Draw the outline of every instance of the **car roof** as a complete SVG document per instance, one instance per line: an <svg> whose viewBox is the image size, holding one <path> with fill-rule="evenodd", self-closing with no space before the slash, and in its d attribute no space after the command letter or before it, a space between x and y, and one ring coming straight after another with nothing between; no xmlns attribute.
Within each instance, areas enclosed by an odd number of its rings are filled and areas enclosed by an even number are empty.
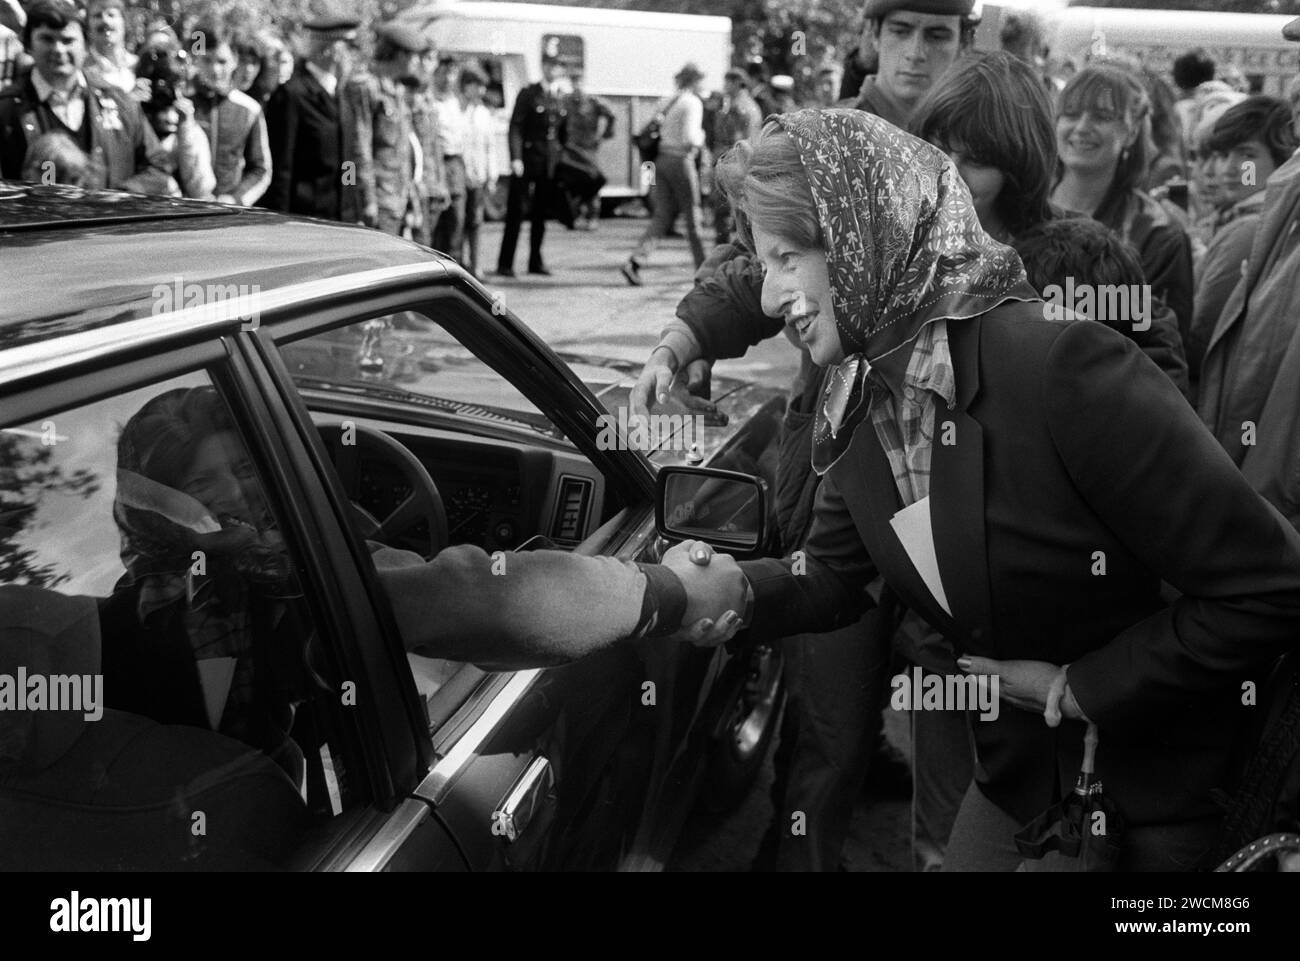
<svg viewBox="0 0 1300 961"><path fill-rule="evenodd" d="M186 307L176 300L210 284L259 293L319 279L413 264L448 264L443 257L415 244L377 231L344 224L287 216L269 211L182 200L0 181L0 348L113 325Z"/></svg>

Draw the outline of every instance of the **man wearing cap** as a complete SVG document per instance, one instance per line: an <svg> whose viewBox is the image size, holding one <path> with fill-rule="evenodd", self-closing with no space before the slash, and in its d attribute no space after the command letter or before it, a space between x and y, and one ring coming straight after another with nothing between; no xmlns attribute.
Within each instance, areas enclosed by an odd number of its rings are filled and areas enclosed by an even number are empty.
<svg viewBox="0 0 1300 961"><path fill-rule="evenodd" d="M747 140L757 135L762 125L762 118L757 104L749 92L749 78L745 71L733 67L724 76L723 103L715 118L713 151L720 157L742 140ZM730 205L723 191L715 188L711 196L715 209L715 240L718 245L729 243L734 226Z"/></svg>
<svg viewBox="0 0 1300 961"><path fill-rule="evenodd" d="M1300 287L1295 280L1300 273L1300 152L1276 170L1267 181L1263 211L1243 275L1227 301L1210 338L1202 366L1199 414L1255 489L1279 509L1292 525L1300 529ZM1283 36L1300 42L1299 18L1284 26Z"/></svg>
<svg viewBox="0 0 1300 961"><path fill-rule="evenodd" d="M695 63L687 63L675 76L678 92L662 112L658 156L654 164L654 179L652 187L654 202L653 218L633 253L620 269L628 284L641 285L640 269L680 212L685 216L689 242L697 270L705 259L701 235L700 185L695 157L705 143L703 124L704 107L698 92L704 75Z"/></svg>
<svg viewBox="0 0 1300 961"><path fill-rule="evenodd" d="M863 81L854 106L883 118L898 127L906 129L912 113L920 101L957 58L973 41L978 20L972 17L975 0L867 0L863 13L867 24L863 37L873 42L877 52L877 72Z"/></svg>
<svg viewBox="0 0 1300 961"><path fill-rule="evenodd" d="M85 10L69 0L39 0L29 5L22 37L34 67L21 80L0 92L0 177L21 179L28 151L45 134L63 134L70 138L90 160L84 186L119 188L134 175L148 168L148 131L139 103L118 89L89 79L82 70L86 55Z"/></svg>
<svg viewBox="0 0 1300 961"><path fill-rule="evenodd" d="M529 274L550 275L541 257L547 211L554 186L554 174L561 150L567 138L567 113L563 98L567 93L562 84L564 65L558 58L542 57L543 81L524 88L516 99L509 127L509 143L512 176L508 194L505 229L498 259L497 275L514 278L513 262L522 224L524 205L531 190L530 249L528 269Z"/></svg>
<svg viewBox="0 0 1300 961"><path fill-rule="evenodd" d="M419 186L423 179L423 147L416 130L407 92L420 84L421 55L432 46L428 38L415 27L390 22L377 26L374 59L371 69L354 75L345 83L341 106L345 157L356 163L355 183L343 182L343 220L356 221L399 236L408 227L412 236L420 236L424 206Z"/></svg>
<svg viewBox="0 0 1300 961"><path fill-rule="evenodd" d="M342 217L342 184L356 184L356 157L344 157L339 86L348 73L359 21L345 16L334 16L304 24L308 34L307 56L297 64L290 80L277 89L269 101L266 112L272 160L272 179L260 205L285 212L336 220Z"/></svg>

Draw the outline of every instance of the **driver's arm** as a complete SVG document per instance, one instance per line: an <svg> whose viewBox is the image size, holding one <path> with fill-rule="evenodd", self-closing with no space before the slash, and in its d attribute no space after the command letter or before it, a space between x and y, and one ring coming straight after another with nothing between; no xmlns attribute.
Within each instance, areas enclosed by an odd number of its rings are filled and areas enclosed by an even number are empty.
<svg viewBox="0 0 1300 961"><path fill-rule="evenodd" d="M373 561L396 616L406 649L440 658L469 662L489 670L512 670L549 666L577 659L630 637L668 636L678 630L687 611L687 594L678 576L664 566L627 563L611 558L577 555L559 551L501 552L491 555L472 545L447 547L429 562L412 553L371 544Z"/></svg>

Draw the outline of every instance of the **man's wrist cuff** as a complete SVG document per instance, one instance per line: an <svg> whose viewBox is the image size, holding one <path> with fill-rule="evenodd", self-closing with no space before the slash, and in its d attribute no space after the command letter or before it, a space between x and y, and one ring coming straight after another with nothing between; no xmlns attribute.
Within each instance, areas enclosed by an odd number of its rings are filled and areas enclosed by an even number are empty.
<svg viewBox="0 0 1300 961"><path fill-rule="evenodd" d="M688 601L686 591L679 577L665 566L653 564L637 564L646 579L641 613L632 636L637 638L666 636L678 632L686 612Z"/></svg>

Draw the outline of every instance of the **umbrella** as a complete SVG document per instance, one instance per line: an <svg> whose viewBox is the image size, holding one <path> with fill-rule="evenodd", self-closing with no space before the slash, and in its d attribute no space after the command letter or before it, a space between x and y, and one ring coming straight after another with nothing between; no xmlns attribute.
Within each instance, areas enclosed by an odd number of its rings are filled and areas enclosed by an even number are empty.
<svg viewBox="0 0 1300 961"><path fill-rule="evenodd" d="M1027 859L1042 859L1055 851L1060 857L1074 859L1074 869L1089 872L1113 871L1120 853L1123 828L1122 817L1112 801L1105 796L1102 782L1095 778L1095 757L1098 741L1097 727L1089 723L1084 738L1084 754L1081 769L1072 792L1029 823L1015 838L1019 852Z"/></svg>

